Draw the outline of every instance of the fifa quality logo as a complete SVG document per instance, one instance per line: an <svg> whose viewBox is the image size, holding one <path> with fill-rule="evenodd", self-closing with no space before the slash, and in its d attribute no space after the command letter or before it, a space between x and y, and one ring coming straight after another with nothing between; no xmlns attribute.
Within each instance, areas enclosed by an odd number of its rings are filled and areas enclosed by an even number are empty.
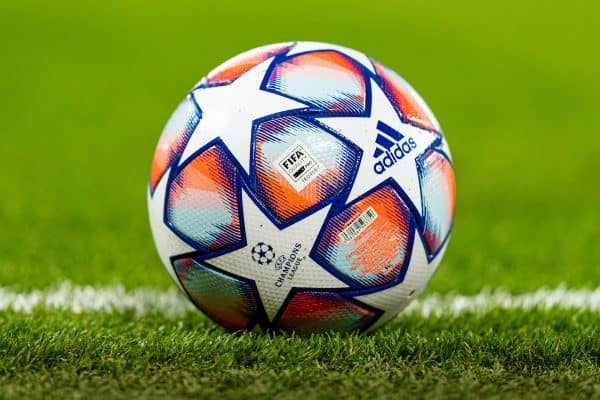
<svg viewBox="0 0 600 400"><path fill-rule="evenodd" d="M298 146L293 152L289 154L287 158L281 163L283 167L287 170L291 170L293 165L297 163L298 161L304 157L304 153L302 148ZM301 170L293 174L295 178L296 177L303 171Z"/></svg>
<svg viewBox="0 0 600 400"><path fill-rule="evenodd" d="M376 138L376 146L373 157L377 159L373 167L375 173L382 174L386 169L391 167L416 148L416 143L412 137L405 139L404 135L388 125L381 121L379 121L377 125L377 130L379 131Z"/></svg>
<svg viewBox="0 0 600 400"><path fill-rule="evenodd" d="M275 166L286 180L298 191L300 191L313 181L325 168L311 152L304 143L297 141L285 151L281 155L275 162Z"/></svg>

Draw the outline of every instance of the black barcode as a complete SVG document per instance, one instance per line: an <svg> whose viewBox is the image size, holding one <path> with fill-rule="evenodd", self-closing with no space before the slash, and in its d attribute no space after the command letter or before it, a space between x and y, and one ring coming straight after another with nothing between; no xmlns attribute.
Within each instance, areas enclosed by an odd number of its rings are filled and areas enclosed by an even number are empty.
<svg viewBox="0 0 600 400"><path fill-rule="evenodd" d="M377 214L372 207L370 207L364 212L354 221L340 233L340 235L344 242L348 242L352 240L356 237L363 231L377 218Z"/></svg>

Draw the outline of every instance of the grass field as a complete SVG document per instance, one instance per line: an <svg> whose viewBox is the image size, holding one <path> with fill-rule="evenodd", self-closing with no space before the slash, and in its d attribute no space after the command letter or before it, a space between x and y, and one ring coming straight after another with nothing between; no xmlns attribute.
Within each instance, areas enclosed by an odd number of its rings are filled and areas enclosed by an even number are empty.
<svg viewBox="0 0 600 400"><path fill-rule="evenodd" d="M600 127L597 108L600 103L598 4L576 0L560 6L509 0L496 6L475 1L417 3L334 1L211 3L192 1L149 4L141 1L89 4L71 0L56 2L4 0L0 9L2 137L0 147L0 288L16 293L51 290L64 282L95 287L118 284L130 291L145 287L164 292L173 286L155 252L147 221L146 186L151 157L162 126L182 96L209 69L240 51L266 43L290 40L317 40L337 43L363 50L399 72L419 90L440 119L453 153L458 189L456 224L445 259L423 296L451 293L474 295L486 288L502 288L516 295L547 288L594 289L600 287L600 195L597 173L600 169ZM474 398L481 397L600 398L600 314L597 308L564 307L502 310L436 315L406 314L372 335L298 337L226 334L197 312L172 317L163 312L136 313L90 310L58 310L40 304L30 313L0 306L0 397L95 397L168 396L229 398L280 397L372 398L377 397Z"/></svg>

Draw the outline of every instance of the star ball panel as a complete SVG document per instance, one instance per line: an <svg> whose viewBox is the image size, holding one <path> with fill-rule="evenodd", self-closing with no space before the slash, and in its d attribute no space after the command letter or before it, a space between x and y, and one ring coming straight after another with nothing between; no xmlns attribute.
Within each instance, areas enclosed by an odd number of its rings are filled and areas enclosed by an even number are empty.
<svg viewBox="0 0 600 400"><path fill-rule="evenodd" d="M194 247L214 251L241 241L241 230L238 205L238 188L237 169L220 145L213 145L194 158L175 173L168 192L166 203L166 221L171 228Z"/></svg>
<svg viewBox="0 0 600 400"><path fill-rule="evenodd" d="M255 141L255 166L256 188L258 197L279 221L286 221L320 203L329 201L348 185L359 155L357 150L333 135L315 122L292 115L268 120L259 124L256 130ZM296 190L276 161L283 154L297 143L300 145L300 150L309 152L324 169L300 190Z"/></svg>
<svg viewBox="0 0 600 400"><path fill-rule="evenodd" d="M200 120L201 116L200 111L192 101L190 96L187 96L177 108L167 123L162 133L155 151L150 176L150 186L151 190L155 189L159 181L175 159L179 157L191 135Z"/></svg>
<svg viewBox="0 0 600 400"><path fill-rule="evenodd" d="M389 184L376 190L329 219L316 249L317 255L338 272L357 286L366 288L379 286L391 283L400 277L408 257L414 229L413 219L408 207L402 199ZM345 237L343 234L354 227L356 233L355 237ZM367 225L366 219L370 211L375 216Z"/></svg>
<svg viewBox="0 0 600 400"><path fill-rule="evenodd" d="M393 105L403 117L407 121L430 131L441 132L441 129L437 120L430 109L420 95L401 77L396 73L377 62L373 61L377 73L384 91L389 97Z"/></svg>
<svg viewBox="0 0 600 400"><path fill-rule="evenodd" d="M324 43L300 42L269 45L245 52L212 70L181 103L162 134L152 165L149 192L151 226L166 226L154 239L163 260L171 260L167 267L196 306L215 321L231 331L250 329L257 325L263 328L303 333L364 331L384 324L411 301L393 293L420 292L441 261L454 218L455 188L454 175L447 144L436 118L417 92L393 71L358 51ZM385 159L385 173L377 166Z"/></svg>
<svg viewBox="0 0 600 400"><path fill-rule="evenodd" d="M256 297L250 284L243 281L206 267L192 258L182 258L173 261L173 267L180 282L187 292L193 303L215 321L232 331L242 330L250 327L256 319L258 312Z"/></svg>
<svg viewBox="0 0 600 400"><path fill-rule="evenodd" d="M377 313L345 298L338 293L313 291L296 292L285 308L277 323L277 327L285 331L293 331L303 334L336 331L346 332L364 329L376 319Z"/></svg>
<svg viewBox="0 0 600 400"><path fill-rule="evenodd" d="M456 190L455 183L455 178L453 168L448 158L440 152L434 149L430 149L421 157L417 159L423 206L423 210L424 229L423 233L427 249L430 256L438 252L448 235L453 222Z"/></svg>
<svg viewBox="0 0 600 400"><path fill-rule="evenodd" d="M306 103L329 114L359 114L365 110L366 104L366 82L360 68L349 58L336 51L318 51L295 55L278 62L268 78L267 88L281 94Z"/></svg>
<svg viewBox="0 0 600 400"><path fill-rule="evenodd" d="M284 53L291 48L291 44L276 44L274 45L265 46L252 50L248 51L237 56L224 63L209 73L205 80L202 81L201 85L208 87L230 84L246 72L257 65L270 58L276 55Z"/></svg>

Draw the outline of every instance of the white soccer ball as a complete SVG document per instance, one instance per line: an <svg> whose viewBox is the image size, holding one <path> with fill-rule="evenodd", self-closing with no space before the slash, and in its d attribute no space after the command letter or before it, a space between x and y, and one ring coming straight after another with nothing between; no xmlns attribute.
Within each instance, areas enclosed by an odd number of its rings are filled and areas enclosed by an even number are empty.
<svg viewBox="0 0 600 400"><path fill-rule="evenodd" d="M161 260L175 281L201 311L232 332L260 326L266 329L303 332L369 330L379 327L403 309L423 290L442 258L453 223L455 195L455 181L449 149L436 118L417 92L397 74L360 52L335 45L307 42L269 45L238 55L210 72L187 95L165 126L154 156L148 194L151 227Z"/></svg>

